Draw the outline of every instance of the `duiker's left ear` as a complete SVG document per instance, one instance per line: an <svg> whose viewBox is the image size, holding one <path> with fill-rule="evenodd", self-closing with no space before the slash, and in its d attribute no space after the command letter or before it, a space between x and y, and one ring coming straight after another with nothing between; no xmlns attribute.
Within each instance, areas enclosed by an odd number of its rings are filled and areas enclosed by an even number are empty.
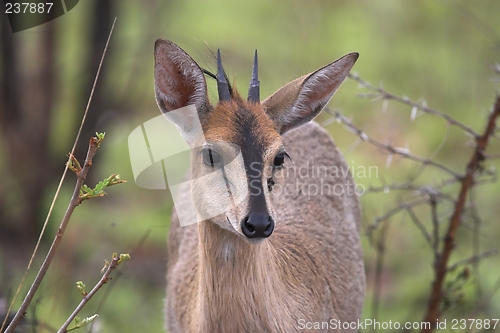
<svg viewBox="0 0 500 333"><path fill-rule="evenodd" d="M325 66L310 74L297 79L289 83L278 90L266 100L262 102L262 106L267 114L274 122L280 134L306 123L313 119L328 103L337 89L344 80L355 63L358 57L358 53L350 53L332 63Z"/></svg>

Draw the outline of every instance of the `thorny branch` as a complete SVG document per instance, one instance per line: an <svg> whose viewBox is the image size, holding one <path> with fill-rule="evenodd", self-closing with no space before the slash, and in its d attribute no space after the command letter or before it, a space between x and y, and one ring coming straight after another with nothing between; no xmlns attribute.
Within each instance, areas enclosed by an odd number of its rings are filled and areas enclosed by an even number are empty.
<svg viewBox="0 0 500 333"><path fill-rule="evenodd" d="M392 145L385 144L369 136L363 131L359 129L347 118L337 111L333 111L330 109L325 109L326 112L334 115L337 120L346 126L346 129L355 134L359 136L362 140L388 152L393 155L399 155L403 157L414 161L419 163L423 165L430 165L435 167L455 177L459 177L459 174L445 166L432 160L423 158L410 154L409 150L405 148L390 146Z"/></svg>
<svg viewBox="0 0 500 333"><path fill-rule="evenodd" d="M374 93L358 95L361 97L366 98L373 98L387 100L392 100L408 105L412 107L412 118L417 110L421 110L422 112L435 115L444 119L450 124L456 126L460 128L469 134L473 137L477 137L478 135L474 130L462 123L456 120L447 114L441 112L433 109L427 106L425 102L419 103L409 100L408 97L401 97L390 93L383 89L379 87L375 87L363 80L358 76L353 74L349 74L349 78L350 78L357 82L364 88Z"/></svg>
<svg viewBox="0 0 500 333"><path fill-rule="evenodd" d="M474 183L476 171L480 168L480 163L485 159L483 154L487 147L491 135L495 129L497 120L500 115L500 95L497 98L483 134L476 137L476 147L472 157L467 166L465 175L461 179L461 187L456 202L454 211L450 221L448 229L444 238L442 249L440 255L436 257L434 268L435 278L433 282L431 294L429 301L427 313L424 320L434 325L441 315L441 311L440 307L443 296L443 283L448 271L448 262L453 249L457 230L461 221L468 193ZM423 332L432 332L432 329L424 329Z"/></svg>
<svg viewBox="0 0 500 333"><path fill-rule="evenodd" d="M467 203L467 198L471 189L482 184L490 184L497 181L498 177L494 170L484 170L482 161L500 158L498 154L484 154L490 139L497 138L496 134L500 129L496 126L500 113L500 96L497 97L487 121L486 127L481 135L468 126L441 112L428 107L425 102L419 103L410 100L406 97L400 97L390 93L381 88L376 88L353 74L349 77L371 92L360 97L372 97L385 101L392 100L410 106L412 120L418 110L445 119L449 125L457 126L472 137L475 144L475 148L464 173L455 172L445 165L437 162L430 158L424 158L411 154L408 149L395 147L370 137L366 132L355 125L339 112L326 109L334 117L326 121L325 125L335 121L344 125L347 130L357 135L356 145L362 142L366 142L383 151L389 153L389 157L396 155L413 161L420 165L419 173L427 166L431 166L445 172L449 177L437 184L421 186L414 183L415 176L406 183L398 183L368 188L367 193L386 192L393 190L412 193L411 197L404 200L399 204L376 218L368 228L367 232L369 236L381 223L400 213L406 213L421 232L432 250L434 257L434 279L424 320L433 326L429 329L423 329L422 332L432 332L436 322L442 314L442 304L446 301L445 280L448 272L452 271L461 266L470 264L475 265L482 259L497 254L497 249L479 253L477 248L472 256L450 265L449 260L454 247L456 233L466 209L471 209ZM424 224L414 212L414 208L425 205L430 208L430 221L432 230L428 231ZM445 193L444 188L451 185L459 185L459 190L457 196ZM438 206L444 203L450 205L449 211L444 214L438 215ZM440 234L440 227L446 231ZM473 219L480 219L477 215ZM443 223L448 219L448 223Z"/></svg>
<svg viewBox="0 0 500 333"><path fill-rule="evenodd" d="M493 249L488 251L487 251L473 256L469 258L459 261L449 267L448 270L450 272L454 271L456 269L461 266L476 263L485 258L497 255L498 254L498 250L497 249Z"/></svg>

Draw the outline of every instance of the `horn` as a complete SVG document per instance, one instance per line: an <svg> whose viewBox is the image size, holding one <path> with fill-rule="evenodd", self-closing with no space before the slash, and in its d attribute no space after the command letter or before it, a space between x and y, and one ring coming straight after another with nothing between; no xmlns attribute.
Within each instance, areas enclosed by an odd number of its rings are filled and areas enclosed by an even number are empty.
<svg viewBox="0 0 500 333"><path fill-rule="evenodd" d="M260 101L260 82L258 79L258 59L257 50L255 50L255 54L254 59L252 74L248 95L248 101L254 103L259 103Z"/></svg>
<svg viewBox="0 0 500 333"><path fill-rule="evenodd" d="M217 87L218 91L219 101L229 101L231 98L231 96L228 83L226 79L226 77L222 64L220 49L218 49L217 58Z"/></svg>

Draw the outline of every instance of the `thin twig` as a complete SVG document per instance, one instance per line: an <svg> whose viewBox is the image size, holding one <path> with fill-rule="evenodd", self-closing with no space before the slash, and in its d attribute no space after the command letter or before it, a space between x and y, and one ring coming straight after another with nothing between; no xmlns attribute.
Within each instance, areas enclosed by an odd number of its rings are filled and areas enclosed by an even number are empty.
<svg viewBox="0 0 500 333"><path fill-rule="evenodd" d="M499 250L495 249L491 249L491 250L475 255L472 256L466 259L459 261L452 265L448 268L448 272L451 272L461 266L470 264L474 264L485 258L497 255Z"/></svg>
<svg viewBox="0 0 500 333"><path fill-rule="evenodd" d="M477 137L478 135L474 130L462 123L456 120L447 114L441 112L428 107L425 103L417 103L410 100L406 97L400 97L396 95L392 94L388 92L382 88L374 86L367 82L363 80L358 76L354 74L350 73L348 77L357 82L363 87L376 93L374 94L359 95L362 97L374 97L386 100L394 100L398 102L402 103L422 111L426 113L435 115L440 117L446 120L450 124L458 127L468 133L473 137Z"/></svg>
<svg viewBox="0 0 500 333"><path fill-rule="evenodd" d="M432 239L430 235L423 224L418 218L411 207L407 207L407 210L408 214L412 220L421 232L424 237L431 248L433 247L432 243Z"/></svg>
<svg viewBox="0 0 500 333"><path fill-rule="evenodd" d="M471 217L473 221L473 226L472 245L473 255L475 256L479 255L480 251L480 236L482 221L476 208L475 201L475 191L471 191L469 198L470 204L470 209ZM472 268L474 276L477 280L476 287L476 295L477 299L481 299L482 295L480 280L479 269L479 261L473 261Z"/></svg>
<svg viewBox="0 0 500 333"><path fill-rule="evenodd" d="M378 226L381 223L398 213L402 211L406 211L411 208L414 207L428 203L428 199L418 199L420 200L415 200L410 202L406 202L401 204L385 213L385 214L378 217L375 220L372 224L368 226L367 230L367 234L370 235Z"/></svg>
<svg viewBox="0 0 500 333"><path fill-rule="evenodd" d="M332 109L325 108L325 111L333 115L340 121L345 125L348 130L357 135L363 140L394 155L399 155L419 163L423 165L430 165L442 170L451 175L457 178L461 178L461 175L460 175L447 167L430 159L426 159L410 154L408 149L398 147L394 147L390 145L385 144L370 137L363 131L359 129L348 119L339 112L330 110Z"/></svg>
<svg viewBox="0 0 500 333"><path fill-rule="evenodd" d="M440 191L445 186L458 182L454 177L452 182L442 182L436 186L421 185L417 185L410 183L398 183L385 185L377 187L368 187L365 193L375 193L382 192L387 193L392 190L401 191L412 192L420 196L429 196L433 195L437 199L443 199L453 203L454 203L456 199L447 194Z"/></svg>
<svg viewBox="0 0 500 333"><path fill-rule="evenodd" d="M494 131L498 117L500 116L500 96L497 96L493 109L488 119L486 127L483 134L476 138L476 148L467 166L465 176L462 178L460 191L457 198L455 208L450 220L449 226L445 236L442 249L441 254L434 263L434 269L435 277L433 282L428 305L428 309L423 321L431 324L431 328L424 328L421 332L428 333L433 331L437 321L440 317L441 313L440 307L443 297L443 284L448 270L447 266L452 251L454 247L455 236L463 214L468 193L474 182L474 174L479 168L481 163L484 159L483 154L488 144L491 133Z"/></svg>
<svg viewBox="0 0 500 333"><path fill-rule="evenodd" d="M122 276L125 266L122 266L122 268L116 275L114 279L114 283L109 286L104 292L102 297L94 313L100 313L101 308L102 308L106 301L109 297L113 289L117 284L118 281ZM135 248L131 253L131 257L134 257L135 255L140 249L150 235L153 229L149 228L145 232ZM95 321L93 321L89 324L89 328L87 333L91 333L92 332ZM126 265L126 262L123 264Z"/></svg>
<svg viewBox="0 0 500 333"><path fill-rule="evenodd" d="M61 188L68 170L67 164L66 164L48 212L38 239L22 279L12 300L2 324L0 328L0 332L3 332L3 328L5 327L7 319L12 309L14 303L18 295L31 267L46 229ZM69 156L73 156L77 144L84 124L99 76L100 72L114 28L116 21L116 16L115 18L109 34L99 65L94 81L84 114L70 153ZM67 162L71 161L69 158ZM9 332L7 329L5 333Z"/></svg>
<svg viewBox="0 0 500 333"><path fill-rule="evenodd" d="M117 254L109 264L105 272L99 281L88 294L85 295L79 304L61 327L56 333L66 333L68 328L68 327L78 314L83 308L99 289L111 279L109 276L113 270L117 268L119 264L120 258Z"/></svg>
<svg viewBox="0 0 500 333"><path fill-rule="evenodd" d="M441 150L444 146L448 137L449 132L450 128L450 124L448 122L442 139L440 143L433 153L430 154L429 157L431 159L435 157Z"/></svg>
<svg viewBox="0 0 500 333"><path fill-rule="evenodd" d="M5 333L12 333L19 322L25 314L27 309L40 285L50 265L67 226L74 210L81 202L80 191L85 180L88 172L92 164L92 160L98 148L100 141L94 137L90 139L86 160L83 167L77 174L77 179L70 202L66 211L50 248L38 272L36 277L20 307L13 319L5 331Z"/></svg>
<svg viewBox="0 0 500 333"><path fill-rule="evenodd" d="M392 184L389 184L377 187L369 187L366 189L366 193L372 193L383 192L388 193L388 192L393 190L400 191L407 191L416 192L420 193L423 187L421 186L410 183L396 183Z"/></svg>
<svg viewBox="0 0 500 333"><path fill-rule="evenodd" d="M374 291L372 303L372 309L371 318L378 318L378 311L380 303L380 298L382 286L382 276L384 264L386 237L389 224L387 223L383 225L380 236L375 245L376 249L376 265L374 279ZM372 332L376 332L375 324L372 328Z"/></svg>
<svg viewBox="0 0 500 333"><path fill-rule="evenodd" d="M500 277L499 277L492 288L486 293L484 294L486 295L476 307L472 312L469 318L475 318L479 312L483 310L488 304L494 296L500 289Z"/></svg>

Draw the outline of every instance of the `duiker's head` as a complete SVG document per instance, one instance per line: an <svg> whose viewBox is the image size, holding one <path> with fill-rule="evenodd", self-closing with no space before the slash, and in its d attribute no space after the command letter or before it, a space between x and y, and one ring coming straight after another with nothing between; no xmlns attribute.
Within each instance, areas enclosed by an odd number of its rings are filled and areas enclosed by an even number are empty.
<svg viewBox="0 0 500 333"><path fill-rule="evenodd" d="M214 75L200 68L194 60L173 42L159 39L155 44L155 89L158 106L168 119L174 122L192 149L191 160L192 185L191 192L198 216L248 239L259 240L270 236L280 218L274 212L269 195L276 181L274 175L284 165L287 155L282 140L283 134L312 120L325 107L358 58L358 53L352 53L305 76L299 78L285 85L264 101L260 102L259 83L257 75L257 53L255 57L251 82L247 100L243 99L229 84L218 52L218 73ZM217 80L219 100L215 107L209 103L205 73ZM195 114L177 117L173 111L191 105L196 107Z"/></svg>

